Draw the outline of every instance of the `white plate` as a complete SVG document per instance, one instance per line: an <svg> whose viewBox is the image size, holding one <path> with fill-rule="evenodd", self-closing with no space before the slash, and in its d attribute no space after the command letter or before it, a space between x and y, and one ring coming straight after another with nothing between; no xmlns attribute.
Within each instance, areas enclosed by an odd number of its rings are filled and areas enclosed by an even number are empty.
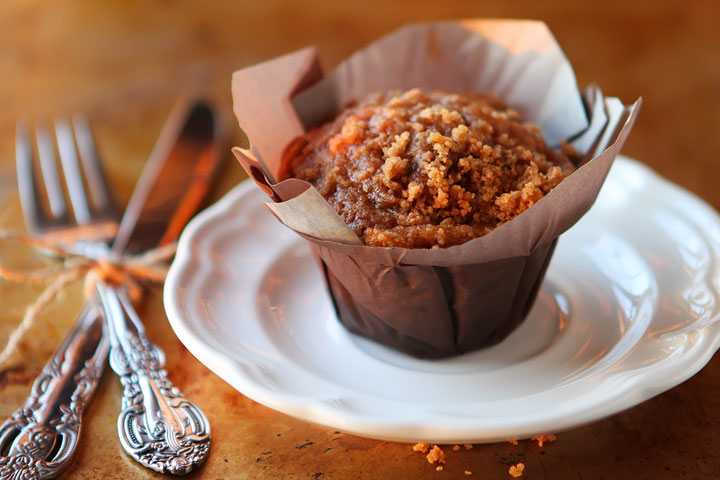
<svg viewBox="0 0 720 480"><path fill-rule="evenodd" d="M593 209L560 240L534 308L519 329L497 346L451 359L426 361L403 355L347 332L336 319L318 269L305 242L280 225L261 204L266 195L246 181L190 223L181 238L178 252L165 284L164 297L168 317L179 338L200 361L243 394L271 408L302 419L358 435L396 441L446 443L490 442L560 431L600 419L637 404L686 380L706 364L720 345L720 263L720 216L708 205L633 160L618 158Z"/></svg>

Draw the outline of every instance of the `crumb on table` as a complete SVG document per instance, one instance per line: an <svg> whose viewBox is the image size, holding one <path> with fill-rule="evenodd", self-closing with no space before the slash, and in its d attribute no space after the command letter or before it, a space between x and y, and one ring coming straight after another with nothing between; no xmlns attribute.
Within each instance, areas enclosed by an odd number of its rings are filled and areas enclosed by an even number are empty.
<svg viewBox="0 0 720 480"><path fill-rule="evenodd" d="M419 442L413 446L413 451L424 453L428 452L429 446L429 445L425 443Z"/></svg>
<svg viewBox="0 0 720 480"><path fill-rule="evenodd" d="M544 443L549 443L554 441L557 439L556 435L552 434L547 434L549 435L542 435L534 437L531 438L531 440L537 441L539 447L543 447Z"/></svg>
<svg viewBox="0 0 720 480"><path fill-rule="evenodd" d="M508 472L513 478L521 477L526 466L522 463L518 463L515 465L511 465L508 471Z"/></svg>
<svg viewBox="0 0 720 480"><path fill-rule="evenodd" d="M428 462L432 464L437 462L438 463L445 463L445 454L442 449L438 445L434 445L427 455L426 458Z"/></svg>

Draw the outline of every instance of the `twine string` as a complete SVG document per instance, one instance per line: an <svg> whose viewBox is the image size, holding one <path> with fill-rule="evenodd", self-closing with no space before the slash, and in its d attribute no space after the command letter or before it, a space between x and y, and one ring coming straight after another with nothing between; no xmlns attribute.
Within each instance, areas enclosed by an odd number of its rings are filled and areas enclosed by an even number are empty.
<svg viewBox="0 0 720 480"><path fill-rule="evenodd" d="M0 279L16 283L33 284L45 284L46 286L38 296L24 311L21 322L10 334L7 343L0 352L0 373L6 368L9 360L22 349L25 336L35 323L41 312L45 309L60 295L75 282L84 279L83 290L86 300L92 300L95 295L95 286L99 280L115 287L124 286L133 302L141 297L143 286L147 284L161 284L165 279L168 267L167 262L174 256L177 246L174 242L148 251L138 255L109 255L105 257L94 258L70 252L60 246L35 238L10 232L0 232L0 241L11 241L51 253L60 260L59 265L46 268L27 270L17 270L0 265Z"/></svg>

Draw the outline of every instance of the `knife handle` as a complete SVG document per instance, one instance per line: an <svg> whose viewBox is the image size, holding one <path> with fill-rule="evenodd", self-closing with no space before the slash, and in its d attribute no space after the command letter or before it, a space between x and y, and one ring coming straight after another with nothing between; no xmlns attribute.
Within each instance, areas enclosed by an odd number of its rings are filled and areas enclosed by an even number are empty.
<svg viewBox="0 0 720 480"><path fill-rule="evenodd" d="M100 380L109 351L109 342L105 331L105 322L93 306L87 303L72 328L34 382L30 395L22 407L17 410L0 427L0 458L0 479L30 478L35 479L55 478L65 470L73 460L81 431L83 413Z"/></svg>
<svg viewBox="0 0 720 480"><path fill-rule="evenodd" d="M111 368L118 374L123 385L122 410L118 420L118 434L124 450L139 463L160 473L187 474L204 462L208 454L210 445L210 425L202 411L194 404L186 399L167 377L164 352L147 339L142 323L123 289L118 289L99 282L97 289L109 327L111 344L110 361Z"/></svg>

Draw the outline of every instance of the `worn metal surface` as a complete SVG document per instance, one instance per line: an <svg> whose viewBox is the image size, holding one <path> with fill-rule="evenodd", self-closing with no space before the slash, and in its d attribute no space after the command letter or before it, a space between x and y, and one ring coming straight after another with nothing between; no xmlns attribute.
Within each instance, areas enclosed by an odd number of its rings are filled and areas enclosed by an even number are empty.
<svg viewBox="0 0 720 480"><path fill-rule="evenodd" d="M310 44L317 44L328 68L358 47L408 21L471 16L537 18L547 21L575 68L581 87L594 80L608 93L630 101L641 94L646 102L625 151L719 208L720 146L720 71L716 57L720 49L720 4L672 1L639 3L614 1L596 5L566 1L542 2L475 2L453 1L383 2L205 2L171 1L147 3L109 2L52 4L35 0L7 0L0 5L0 227L23 228L15 187L13 134L16 118L47 119L59 112L85 111L92 120L113 187L124 205L177 95L188 88L200 89L225 110L220 113L233 125L229 90L232 70ZM212 454L194 478L334 478L461 478L506 479L510 463L525 462L524 479L720 478L720 360L717 356L691 380L637 407L595 424L559 434L557 441L540 448L534 443L480 445L470 450L445 448L448 461L439 473L408 445L376 441L337 433L274 412L243 397L198 363L174 336L164 315L159 288L150 293L139 313L145 319L148 333L164 351L176 385L208 415L215 437ZM120 409L121 385L107 372L86 415L87 424L76 460L66 478L160 478L125 456L116 436L116 415ZM82 291L76 284L40 320L42 335L26 350L26 360L0 376L0 417L5 418L21 405L40 371L82 306ZM0 282L0 345L4 342L39 288ZM243 178L240 166L228 161L212 197L216 199ZM20 246L0 246L0 259L15 266L34 265ZM237 130L233 145L243 142Z"/></svg>

